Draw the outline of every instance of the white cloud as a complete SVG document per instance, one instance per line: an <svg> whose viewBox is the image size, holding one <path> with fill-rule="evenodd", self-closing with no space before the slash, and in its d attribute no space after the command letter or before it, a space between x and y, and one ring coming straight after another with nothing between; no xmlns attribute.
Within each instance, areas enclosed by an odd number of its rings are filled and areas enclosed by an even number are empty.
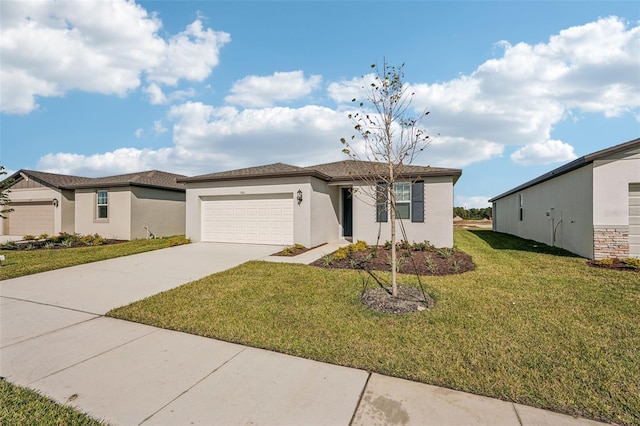
<svg viewBox="0 0 640 426"><path fill-rule="evenodd" d="M548 42L535 45L524 43L512 45L505 41L497 43L503 50L502 56L485 62L469 75L462 75L452 80L434 84L416 83L409 85L409 91L415 93L414 102L417 112L428 108L433 112L424 123L432 135L441 134L441 143L428 149L435 163L463 166L502 154L505 146L524 146L511 158L523 164L562 161L574 158L573 150L566 142L553 140L551 136L553 127L576 111L598 113L611 117L627 113L640 117L640 84L638 84L640 40L640 26L628 28L623 20L610 16L585 25L568 28L551 37ZM355 98L362 98L367 83L360 78L329 85L328 91L331 98L345 105Z"/></svg>
<svg viewBox="0 0 640 426"><path fill-rule="evenodd" d="M528 144L511 154L510 158L516 163L524 165L535 165L569 161L576 158L573 147L558 140L550 140L545 142Z"/></svg>
<svg viewBox="0 0 640 426"><path fill-rule="evenodd" d="M171 161L174 149L168 148L158 150L127 148L122 148L111 152L87 156L69 153L48 154L41 158L37 169L54 173L69 174L91 177L134 172L155 169L172 169L174 165Z"/></svg>
<svg viewBox="0 0 640 426"><path fill-rule="evenodd" d="M153 83L143 89L143 92L149 96L149 102L153 105L157 105L166 104L168 101L167 97L164 94L162 88L155 83Z"/></svg>
<svg viewBox="0 0 640 426"><path fill-rule="evenodd" d="M122 96L139 87L143 75L151 82L175 85L180 80L202 81L218 63L219 49L230 40L229 34L203 29L201 21L195 21L182 32L166 40L159 36L162 24L158 18L133 2L123 0L105 1L57 1L3 2L0 35L0 53L2 60L0 91L0 112L26 114L37 108L37 97L61 96L71 90Z"/></svg>
<svg viewBox="0 0 640 426"><path fill-rule="evenodd" d="M134 135L138 138L140 138L142 136L143 132L143 128L138 128L134 133Z"/></svg>
<svg viewBox="0 0 640 426"><path fill-rule="evenodd" d="M155 134L162 134L167 132L169 130L163 125L161 120L155 120L153 126L153 130Z"/></svg>
<svg viewBox="0 0 640 426"><path fill-rule="evenodd" d="M230 104L246 107L254 108L259 107L272 107L276 102L291 101L300 98L309 94L314 90L318 88L322 80L321 76L314 75L307 79L305 79L303 71L295 71L291 72L276 72L270 76L248 76L234 83L231 89L231 94L225 97L225 101Z"/></svg>
<svg viewBox="0 0 640 426"><path fill-rule="evenodd" d="M457 207L463 207L467 209L476 208L482 208L491 207L491 203L488 202L488 200L493 197L485 196L476 196L460 195L456 195L454 205Z"/></svg>
<svg viewBox="0 0 640 426"><path fill-rule="evenodd" d="M414 104L418 111L428 107L432 112L423 123L434 140L416 163L450 167L460 167L502 156L508 146L512 161L523 165L567 161L576 157L571 144L551 137L554 126L579 112L599 113L607 117L630 113L640 118L640 85L636 84L640 61L636 55L640 47L640 27L629 28L622 20L614 17L567 29L538 45L499 43L503 51L500 57L486 61L470 74L439 83L411 83L409 89L416 94ZM75 157L73 162L64 163L70 154L53 154L42 159L41 167L55 168L58 159L69 168L102 167L106 164L142 170L154 162L154 167L189 174L196 174L279 161L293 164L306 165L342 159L340 138L351 136L353 128L345 116L353 98L361 99L372 76L330 83L326 94L339 105L335 108L313 105L294 108L274 107L274 103L296 99L308 95L320 85L320 76L305 78L302 70L264 77L252 76L236 82L226 101L238 105L257 105L250 108L208 105L201 102L182 102L170 106L168 117L172 122L173 146L160 150L142 150L127 148L109 153ZM156 80L148 82L147 89L158 86L157 98L169 103L188 98L191 93L182 91L165 94L159 83L171 83L170 72L157 72ZM54 92L59 89L56 85L39 89ZM192 27L191 33L200 34L203 30Z"/></svg>

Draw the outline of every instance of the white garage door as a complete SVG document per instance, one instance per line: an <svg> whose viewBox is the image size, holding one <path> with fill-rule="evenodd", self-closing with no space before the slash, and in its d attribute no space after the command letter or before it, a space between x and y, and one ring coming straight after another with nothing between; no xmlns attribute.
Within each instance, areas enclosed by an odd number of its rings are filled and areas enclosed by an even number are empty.
<svg viewBox="0 0 640 426"><path fill-rule="evenodd" d="M629 251L630 257L640 258L640 183L629 184Z"/></svg>
<svg viewBox="0 0 640 426"><path fill-rule="evenodd" d="M54 233L54 208L50 200L45 202L33 202L13 203L9 206L14 210L9 215L8 234L21 236L28 235L38 236L45 233L51 235Z"/></svg>
<svg viewBox="0 0 640 426"><path fill-rule="evenodd" d="M202 205L202 241L286 245L293 245L293 194L272 194L203 198Z"/></svg>

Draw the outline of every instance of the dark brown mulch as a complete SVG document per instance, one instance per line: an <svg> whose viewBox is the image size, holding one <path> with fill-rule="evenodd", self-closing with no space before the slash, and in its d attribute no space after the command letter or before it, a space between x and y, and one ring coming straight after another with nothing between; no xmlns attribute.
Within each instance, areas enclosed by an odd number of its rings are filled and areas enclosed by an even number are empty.
<svg viewBox="0 0 640 426"><path fill-rule="evenodd" d="M277 256L292 257L306 252L314 249L323 245L322 243L321 245L316 246L309 248L300 245L296 245L289 247L287 247L282 250L272 254L272 256Z"/></svg>
<svg viewBox="0 0 640 426"><path fill-rule="evenodd" d="M438 249L428 249L424 251L412 251L404 249L398 249L397 254L399 261L399 272L404 274L440 276L468 272L476 269L470 255L456 250ZM330 264L326 264L326 259L320 259L311 264L314 266L330 268L390 271L391 250L378 245L377 250L370 246L367 250L353 253L345 259L335 260Z"/></svg>
<svg viewBox="0 0 640 426"><path fill-rule="evenodd" d="M593 260L586 262L592 267L609 269L618 270L628 271L640 273L640 269L626 264L622 259L614 258L609 260L613 262L610 264L606 263L602 263L602 261L593 261Z"/></svg>
<svg viewBox="0 0 640 426"><path fill-rule="evenodd" d="M365 291L362 297L363 303L369 308L381 312L399 315L426 310L433 307L435 303L433 299L427 293L426 297L418 288L400 285L398 288L398 297L391 296L390 290L384 289L380 287L370 288Z"/></svg>

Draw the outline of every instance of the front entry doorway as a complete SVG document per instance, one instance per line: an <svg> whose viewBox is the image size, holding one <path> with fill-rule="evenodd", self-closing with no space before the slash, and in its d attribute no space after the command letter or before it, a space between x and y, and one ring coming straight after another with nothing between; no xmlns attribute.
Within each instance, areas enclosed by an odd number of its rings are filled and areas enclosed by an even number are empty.
<svg viewBox="0 0 640 426"><path fill-rule="evenodd" d="M353 201L352 188L342 188L342 217L343 237L348 238L353 236L352 223L353 225Z"/></svg>

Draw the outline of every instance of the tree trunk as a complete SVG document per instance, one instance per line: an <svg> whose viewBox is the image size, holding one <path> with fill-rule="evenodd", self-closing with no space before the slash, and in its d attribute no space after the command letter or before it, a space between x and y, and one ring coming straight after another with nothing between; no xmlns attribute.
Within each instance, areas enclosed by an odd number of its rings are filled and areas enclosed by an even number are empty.
<svg viewBox="0 0 640 426"><path fill-rule="evenodd" d="M393 173L393 164L389 163L390 179L389 192L390 206L390 210L389 214L391 230L391 268L392 290L392 297L398 297L397 278L397 263L396 240L396 225L395 221L396 217L395 183L395 179Z"/></svg>

